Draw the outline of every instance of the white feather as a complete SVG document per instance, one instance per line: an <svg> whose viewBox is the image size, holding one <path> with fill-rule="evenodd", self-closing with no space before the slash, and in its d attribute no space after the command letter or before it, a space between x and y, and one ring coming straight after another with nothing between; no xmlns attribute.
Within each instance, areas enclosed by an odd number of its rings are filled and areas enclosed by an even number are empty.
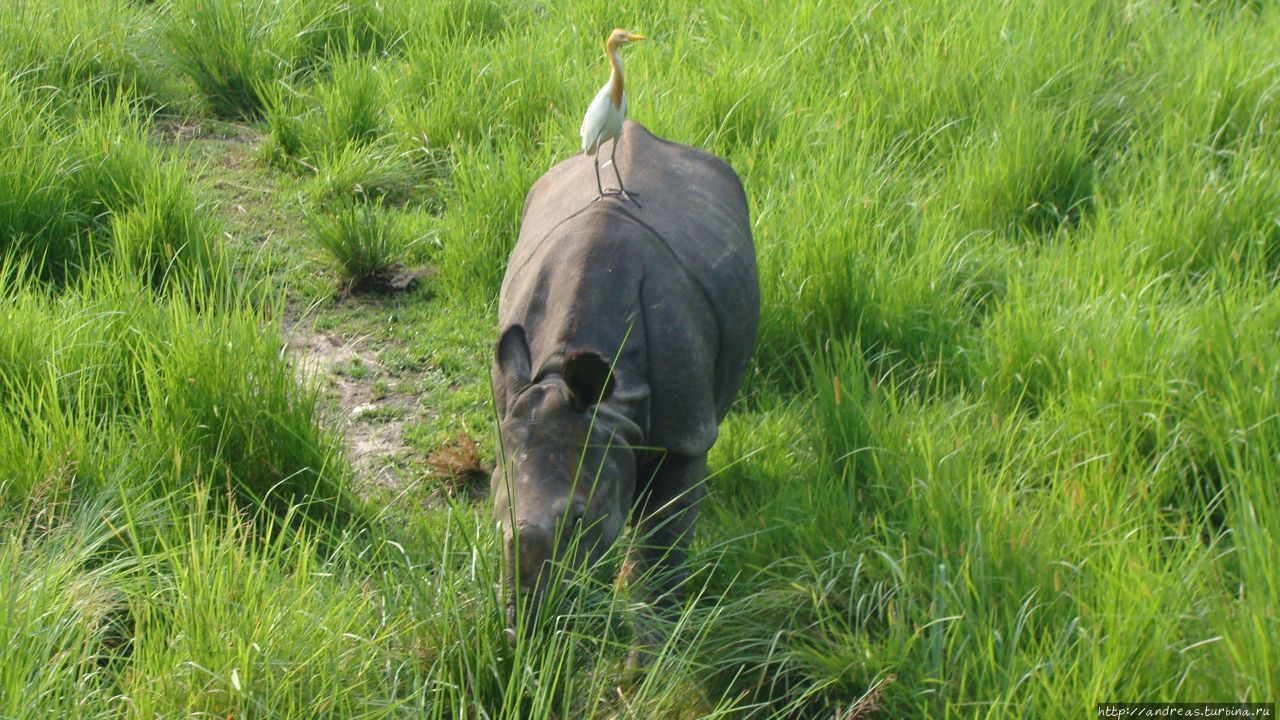
<svg viewBox="0 0 1280 720"><path fill-rule="evenodd" d="M620 107L615 107L611 101L611 79L598 92L586 112L580 131L583 152L593 156L604 142L616 139L621 133L626 111L626 98L625 89L622 94Z"/></svg>

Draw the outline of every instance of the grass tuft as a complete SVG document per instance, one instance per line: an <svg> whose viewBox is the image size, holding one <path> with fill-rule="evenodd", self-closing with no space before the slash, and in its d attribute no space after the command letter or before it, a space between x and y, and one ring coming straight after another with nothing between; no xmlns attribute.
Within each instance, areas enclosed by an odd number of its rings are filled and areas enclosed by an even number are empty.
<svg viewBox="0 0 1280 720"><path fill-rule="evenodd" d="M338 274L344 287L352 291L372 287L376 279L392 268L404 254L407 243L405 235L406 227L398 217L377 206L349 203L335 211L309 215L309 221L316 245L323 252Z"/></svg>

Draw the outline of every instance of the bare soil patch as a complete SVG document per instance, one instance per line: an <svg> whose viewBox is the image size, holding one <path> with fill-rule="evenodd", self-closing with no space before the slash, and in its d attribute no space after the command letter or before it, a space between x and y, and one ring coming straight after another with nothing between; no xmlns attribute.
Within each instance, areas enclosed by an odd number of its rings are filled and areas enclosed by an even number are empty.
<svg viewBox="0 0 1280 720"><path fill-rule="evenodd" d="M421 415L420 399L416 394L402 391L399 375L381 364L376 353L360 339L344 339L326 331L314 331L308 321L292 321L285 328L289 353L295 362L301 381L317 383L328 400L325 420L340 431L349 458L362 482L390 488L400 488L416 474L411 461L413 453L403 438L404 427Z"/></svg>

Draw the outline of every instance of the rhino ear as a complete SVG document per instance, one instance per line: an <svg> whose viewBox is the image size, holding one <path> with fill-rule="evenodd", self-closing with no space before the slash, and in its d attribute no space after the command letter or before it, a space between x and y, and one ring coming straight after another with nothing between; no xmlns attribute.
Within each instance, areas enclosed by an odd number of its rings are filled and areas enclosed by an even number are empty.
<svg viewBox="0 0 1280 720"><path fill-rule="evenodd" d="M513 325L504 332L498 342L495 353L496 365L510 395L513 391L530 383L531 363L529 348L523 326Z"/></svg>
<svg viewBox="0 0 1280 720"><path fill-rule="evenodd" d="M581 351L568 356L563 371L563 378L571 393L571 399L575 408L581 411L599 402L603 402L612 394L614 387L614 380L609 363L599 354L588 351Z"/></svg>

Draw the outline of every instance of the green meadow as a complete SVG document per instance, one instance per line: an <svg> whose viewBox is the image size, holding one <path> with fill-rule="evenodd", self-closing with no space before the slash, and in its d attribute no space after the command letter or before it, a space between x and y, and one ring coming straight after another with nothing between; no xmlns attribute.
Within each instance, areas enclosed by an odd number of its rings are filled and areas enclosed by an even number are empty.
<svg viewBox="0 0 1280 720"><path fill-rule="evenodd" d="M1280 684L1280 7L1264 1L1112 0L1037 3L1014 0L615 2L596 0L1 0L0 60L0 718L1084 718L1104 701L1277 701ZM580 114L607 76L602 40L617 25L650 36L623 52L631 116L661 136L716 152L740 173L749 201L764 300L754 367L715 448L682 611L647 672L624 667L639 605L615 575L620 551L574 583L540 632L510 648L502 635L498 545L482 479L496 452L488 383L497 293L527 188L549 167L578 151ZM400 270L427 272L408 291L378 291L381 278Z"/></svg>

